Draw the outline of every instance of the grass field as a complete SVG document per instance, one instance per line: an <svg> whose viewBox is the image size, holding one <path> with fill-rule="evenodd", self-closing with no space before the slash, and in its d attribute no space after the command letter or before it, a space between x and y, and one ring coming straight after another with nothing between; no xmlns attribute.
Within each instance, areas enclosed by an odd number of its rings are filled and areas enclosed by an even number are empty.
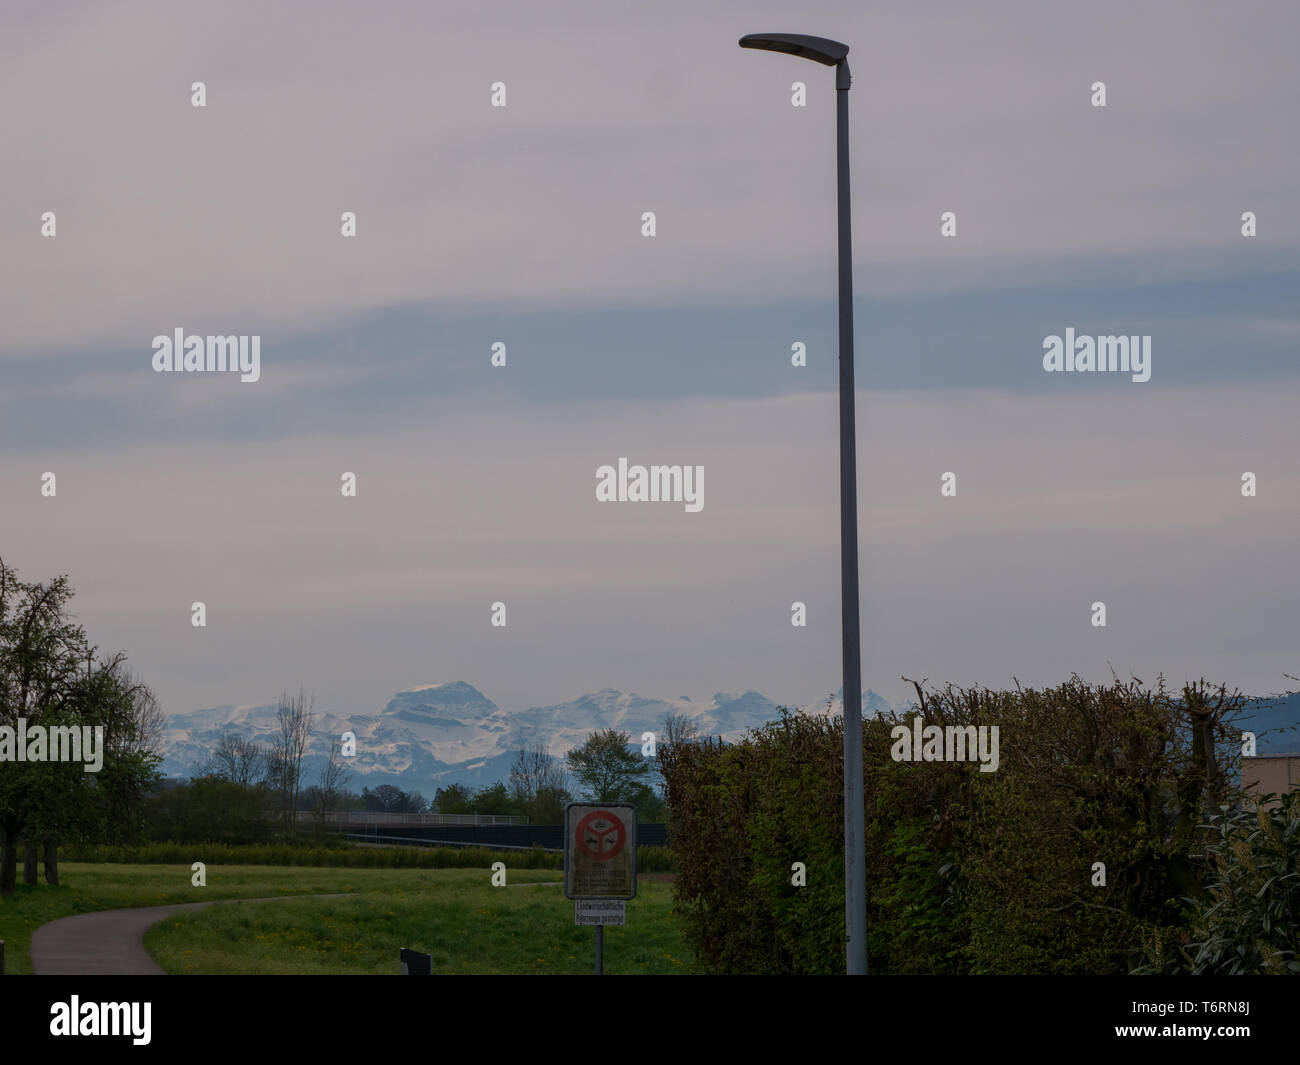
<svg viewBox="0 0 1300 1065"><path fill-rule="evenodd" d="M353 893L356 898L282 900L238 906L222 906L174 916L149 931L145 945L164 968L174 973L399 973L398 948L410 947L433 955L435 973L588 973L593 961L593 930L573 926L573 903L563 897L556 873L546 870L509 870L510 885L551 882L552 886L491 887L489 869L381 869L208 865L206 888L191 887L189 865L67 864L61 866L62 886L20 886L14 897L0 900L0 938L6 941L6 972L31 973L29 949L31 930L48 921L77 913L121 907L287 895ZM671 914L671 884L642 881L636 899L628 903L628 927L606 929L605 968L608 973L683 973L692 961Z"/></svg>
<svg viewBox="0 0 1300 1065"><path fill-rule="evenodd" d="M437 870L383 890L337 899L294 899L243 906L218 907L179 915L153 927L146 936L146 948L171 973L337 974L394 974L400 971L399 948L410 947L432 955L435 974L584 974L593 969L594 930L574 926L572 902L564 898L559 882L493 889L487 870ZM605 931L605 972L663 974L687 972L691 958L671 916L671 884L642 881L636 899L628 903L628 926Z"/></svg>

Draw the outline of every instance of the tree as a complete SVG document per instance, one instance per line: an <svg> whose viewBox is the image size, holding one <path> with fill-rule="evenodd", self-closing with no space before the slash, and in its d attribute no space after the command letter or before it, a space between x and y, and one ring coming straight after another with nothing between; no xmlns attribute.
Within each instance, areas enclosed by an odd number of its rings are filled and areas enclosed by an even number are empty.
<svg viewBox="0 0 1300 1065"><path fill-rule="evenodd" d="M389 784L383 784L373 790L363 787L362 796L367 811L374 812L396 812L399 804L402 800L404 794L396 786Z"/></svg>
<svg viewBox="0 0 1300 1065"><path fill-rule="evenodd" d="M117 840L140 832L144 797L157 779L158 756L151 752L162 728L162 715L152 691L126 668L124 653L100 658L67 607L74 592L65 576L29 585L0 559L0 722L10 743L16 743L20 718L30 731L58 729L83 739L88 726L96 752L97 770L86 772L89 752L82 749L82 760L5 761L0 783L0 895L14 890L19 845L25 852L25 880L35 883L37 855L43 849L47 883L58 884L57 848L60 838L101 836ZM55 752L47 746L46 757L52 759Z"/></svg>
<svg viewBox="0 0 1300 1065"><path fill-rule="evenodd" d="M628 750L630 739L627 733L612 728L593 732L584 744L569 751L567 757L568 767L582 787L584 797L591 801L603 803L633 802L640 796L636 786L643 786L651 767L638 751Z"/></svg>
<svg viewBox="0 0 1300 1065"><path fill-rule="evenodd" d="M499 781L479 789L471 802L471 811L475 814L505 816L519 814L519 809L504 782Z"/></svg>
<svg viewBox="0 0 1300 1065"><path fill-rule="evenodd" d="M437 814L466 814L471 813L472 797L468 788L461 784L457 783L436 790L434 804Z"/></svg>
<svg viewBox="0 0 1300 1065"><path fill-rule="evenodd" d="M217 777L247 786L257 785L265 781L269 767L268 753L260 744L253 740L228 731L222 734L216 748L212 753L205 767L204 775Z"/></svg>
<svg viewBox="0 0 1300 1065"><path fill-rule="evenodd" d="M661 734L661 743L671 746L675 744L695 742L699 737L699 725L686 714L670 713L665 716Z"/></svg>
<svg viewBox="0 0 1300 1065"><path fill-rule="evenodd" d="M637 812L638 821L642 823L662 823L665 816L665 803L662 795L646 784L642 783L633 785L631 793L624 801L634 806Z"/></svg>
<svg viewBox="0 0 1300 1065"><path fill-rule="evenodd" d="M120 751L133 753L152 752L161 739L165 724L165 717L155 693L143 680L125 665L125 655L118 655L114 668L114 674L129 702L125 709L126 727L116 731L114 743Z"/></svg>
<svg viewBox="0 0 1300 1065"><path fill-rule="evenodd" d="M533 824L562 824L565 804L572 798L565 785L565 774L561 763L546 752L545 746L539 743L532 746L521 748L510 772L510 787L516 805Z"/></svg>
<svg viewBox="0 0 1300 1065"><path fill-rule="evenodd" d="M350 776L341 753L342 747L341 741L336 739L332 742L330 754L321 772L320 782L315 790L316 794L313 808L317 818L317 827L318 835L323 835L329 816L337 809L344 786Z"/></svg>
<svg viewBox="0 0 1300 1065"><path fill-rule="evenodd" d="M262 842L270 836L272 825L268 808L269 793L265 788L245 785L217 777L197 777L180 786L159 792L149 798L147 805L149 833L153 839L189 843L221 842L235 844Z"/></svg>
<svg viewBox="0 0 1300 1065"><path fill-rule="evenodd" d="M153 751L162 733L164 718L154 691L126 666L126 656L119 652L96 666L89 660L82 690L83 719L104 725L104 757L101 769L89 782L95 809L83 823L82 837L93 831L103 841L114 843L130 842L143 837L145 801L157 782L161 757ZM47 882L57 883L56 838L64 832L48 834L44 842Z"/></svg>
<svg viewBox="0 0 1300 1065"><path fill-rule="evenodd" d="M364 801L359 793L346 789L340 791L337 804L337 810L347 812L360 812L366 809Z"/></svg>
<svg viewBox="0 0 1300 1065"><path fill-rule="evenodd" d="M154 776L157 758L148 752L157 703L123 670L124 655L101 660L68 610L73 591L65 575L35 584L24 582L0 559L0 723L11 746L16 742L20 718L30 730L101 728L103 762L98 772L87 773L83 762L42 760L6 761L0 779L0 894L14 891L19 846L27 853L27 880L34 881L38 846L45 850L47 881L57 883L56 845L60 835L84 835L111 825L122 812L120 801L135 803Z"/></svg>
<svg viewBox="0 0 1300 1065"><path fill-rule="evenodd" d="M138 839L143 833L145 800L158 778L157 767L161 759L150 749L161 732L162 716L153 692L126 668L124 653L97 660L95 648L85 649L84 671L69 682L62 705L47 710L41 722L47 730L61 727L80 730L90 729L92 748L82 747L83 761L49 761L26 766L23 794L28 810L23 834L26 883L35 884L38 856L43 857L46 883L58 885L58 846L60 841L97 839L113 843ZM97 750L97 771L85 772L91 749Z"/></svg>
<svg viewBox="0 0 1300 1065"><path fill-rule="evenodd" d="M374 791L363 787L362 796L366 810L374 812L399 813L423 813L429 803L417 792L408 793L390 784L379 785Z"/></svg>
<svg viewBox="0 0 1300 1065"><path fill-rule="evenodd" d="M281 794L287 826L295 826L301 779L301 763L309 741L314 718L314 695L309 698L300 687L298 696L291 698L285 693L280 699L277 711L278 731L271 754L272 775L275 787Z"/></svg>
<svg viewBox="0 0 1300 1065"><path fill-rule="evenodd" d="M665 716L656 748L656 758L654 774L660 783L661 789L666 783L666 776L664 771L666 760L671 758L673 749L699 740L699 728L696 722L684 714L670 713Z"/></svg>
<svg viewBox="0 0 1300 1065"><path fill-rule="evenodd" d="M64 576L43 584L29 584L19 580L16 573L0 560L0 725L16 730L20 717L30 725L63 724L71 712L70 700L87 649L84 633L71 620L66 606L73 592ZM44 797L37 794L53 774L41 771L51 763L7 762L0 778L0 895L14 891L19 840Z"/></svg>
<svg viewBox="0 0 1300 1065"><path fill-rule="evenodd" d="M566 805L574 799L573 793L566 788L557 786L550 786L539 789L530 805L523 811L533 825L562 825Z"/></svg>

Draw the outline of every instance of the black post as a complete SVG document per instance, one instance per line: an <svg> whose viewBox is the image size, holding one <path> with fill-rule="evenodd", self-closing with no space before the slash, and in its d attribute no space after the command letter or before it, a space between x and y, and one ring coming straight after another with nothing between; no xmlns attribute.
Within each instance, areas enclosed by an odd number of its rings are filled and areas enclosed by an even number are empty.
<svg viewBox="0 0 1300 1065"><path fill-rule="evenodd" d="M840 461L844 755L846 926L846 968L850 975L867 973L865 926L866 922L860 644L857 521L855 404L849 154L848 99L851 77L846 58L836 63L837 129L837 188L838 210Z"/></svg>
<svg viewBox="0 0 1300 1065"><path fill-rule="evenodd" d="M603 975L603 926L598 924L595 928L595 975Z"/></svg>

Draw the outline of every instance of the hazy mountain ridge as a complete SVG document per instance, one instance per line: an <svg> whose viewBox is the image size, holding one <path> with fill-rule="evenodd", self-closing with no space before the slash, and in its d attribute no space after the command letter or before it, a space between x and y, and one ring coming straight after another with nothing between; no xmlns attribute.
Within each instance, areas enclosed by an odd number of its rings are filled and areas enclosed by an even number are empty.
<svg viewBox="0 0 1300 1065"><path fill-rule="evenodd" d="M778 705L757 691L715 693L707 703L684 697L657 699L607 688L582 695L570 702L505 712L471 684L455 681L414 687L397 692L380 712L345 714L316 709L315 727L304 763L304 784L314 784L332 741L348 730L356 733L357 755L348 761L352 790L390 783L431 796L436 788L457 782L475 787L505 779L519 747L541 741L552 756L561 757L598 728L619 728L639 744L643 731L659 731L667 713L684 714L696 723L701 733L733 741L777 716ZM275 704L236 707L227 705L169 716L160 749L164 775L186 777L199 773L224 732L231 731L269 745L277 731ZM864 712L873 713L890 704L870 690L863 697ZM796 708L807 713L827 713L827 700ZM831 700L830 713L839 713L838 695Z"/></svg>
<svg viewBox="0 0 1300 1065"><path fill-rule="evenodd" d="M1254 731L1257 737L1256 752L1260 755L1300 754L1300 692L1257 699L1235 723L1244 731Z"/></svg>
<svg viewBox="0 0 1300 1065"><path fill-rule="evenodd" d="M684 714L695 721L702 733L734 741L777 716L777 704L756 691L715 693L708 702L681 697L657 699L605 688L563 703L505 712L470 683L455 681L414 687L395 693L380 712L345 714L317 709L315 728L304 764L304 783L315 783L331 742L348 729L357 735L357 756L348 762L352 790L389 783L430 796L439 787L458 782L474 788L507 778L518 747L540 741L557 758L584 741L593 730L612 727L622 729L638 744L644 731L659 731L666 713ZM236 707L226 705L170 716L161 745L164 775L187 777L199 773L224 731L231 730L269 745L277 730L275 704ZM1257 731L1259 755L1300 750L1300 694L1258 700L1241 719L1241 727ZM811 714L840 713L840 692L796 708ZM880 695L868 689L862 700L865 715L892 708Z"/></svg>

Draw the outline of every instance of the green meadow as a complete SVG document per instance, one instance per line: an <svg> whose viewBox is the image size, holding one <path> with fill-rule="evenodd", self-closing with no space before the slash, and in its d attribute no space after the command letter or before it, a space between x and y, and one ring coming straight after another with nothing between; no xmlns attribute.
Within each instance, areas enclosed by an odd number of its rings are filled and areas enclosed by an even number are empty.
<svg viewBox="0 0 1300 1065"><path fill-rule="evenodd" d="M591 973L594 959L594 930L573 925L573 902L564 898L556 871L507 868L508 887L492 887L490 869L413 869L208 865L206 887L192 887L189 865L95 864L65 863L60 887L20 885L14 897L0 901L0 938L6 941L8 973L31 973L29 947L32 930L47 921L91 910L237 899L269 899L176 914L151 928L144 939L147 950L171 974L399 974L399 948L408 947L432 955L434 974ZM605 973L687 973L693 961L671 913L673 891L667 882L641 881L637 898L628 903L628 925L605 930ZM344 895L336 898L280 898L304 895Z"/></svg>

